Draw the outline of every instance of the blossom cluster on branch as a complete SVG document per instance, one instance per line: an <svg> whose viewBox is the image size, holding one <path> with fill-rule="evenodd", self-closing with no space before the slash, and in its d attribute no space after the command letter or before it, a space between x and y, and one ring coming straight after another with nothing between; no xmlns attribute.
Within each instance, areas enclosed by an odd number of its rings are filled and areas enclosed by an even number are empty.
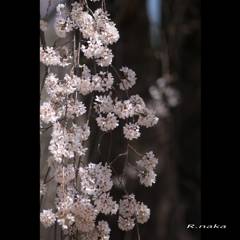
<svg viewBox="0 0 240 240"><path fill-rule="evenodd" d="M130 95L129 90L136 84L137 78L136 73L131 69L125 66L118 69L113 65L113 52L110 46L119 40L119 33L105 8L105 1L95 0L89 0L101 5L94 10L90 9L88 1L74 1L70 6L59 4L56 8L56 16L54 26L56 34L59 38L71 38L73 50L62 51L61 47L49 46L42 45L40 49L40 62L46 67L47 73L43 81L47 99L41 103L40 109L41 131L51 128L51 138L48 149L51 156L48 164L54 177L48 179L41 180L40 195L42 199L46 196L47 186L52 179L57 185L56 190L55 205L50 209L41 209L40 220L44 227L50 227L57 223L66 235L72 236L78 234L84 239L99 240L109 240L111 230L107 221L101 216L118 215L118 227L123 231L130 231L138 224L145 224L150 217L150 209L143 203L135 199L135 195L127 192L126 186L122 187L125 193L121 199L116 199L111 195L114 187L113 161L95 162L88 158L89 138L92 133L90 118L94 118L99 129L106 134L120 128L127 144L127 156L130 141L137 139L141 136L141 129L152 127L158 123L158 119L153 110L149 109L139 94ZM151 151L141 155L134 165L138 170L139 183L147 187L152 186L156 180L155 169L158 161L153 152ZM40 26L42 33L46 34L48 24L41 19ZM59 69L60 73L55 69Z"/></svg>

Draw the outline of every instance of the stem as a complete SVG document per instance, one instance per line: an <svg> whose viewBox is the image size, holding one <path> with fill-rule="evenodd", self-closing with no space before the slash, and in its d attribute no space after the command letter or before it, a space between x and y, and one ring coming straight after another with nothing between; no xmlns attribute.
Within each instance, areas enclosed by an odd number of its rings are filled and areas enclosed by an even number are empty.
<svg viewBox="0 0 240 240"><path fill-rule="evenodd" d="M136 224L137 238L139 240L141 240L140 236L139 225L137 222Z"/></svg>
<svg viewBox="0 0 240 240"><path fill-rule="evenodd" d="M114 71L121 82L121 77L118 71L115 66L111 64L110 66Z"/></svg>
<svg viewBox="0 0 240 240"><path fill-rule="evenodd" d="M54 240L57 240L57 223L55 221L54 230Z"/></svg>
<svg viewBox="0 0 240 240"><path fill-rule="evenodd" d="M43 133L49 129L53 127L53 124L48 125L47 127L39 129L42 130L44 131L41 133ZM63 118L62 118L57 121L57 122L61 122L65 119Z"/></svg>
<svg viewBox="0 0 240 240"><path fill-rule="evenodd" d="M46 184L52 181L55 177L54 175L53 177L52 177L45 182L45 184Z"/></svg>
<svg viewBox="0 0 240 240"><path fill-rule="evenodd" d="M47 77L49 68L46 66L45 67L45 71L42 82L41 87L40 93L40 97L41 97L43 89L45 84L46 78Z"/></svg>
<svg viewBox="0 0 240 240"><path fill-rule="evenodd" d="M128 143L128 147L135 153L140 157L141 157L144 155L140 153L133 147Z"/></svg>
<svg viewBox="0 0 240 240"><path fill-rule="evenodd" d="M87 9L92 15L92 16L94 19L95 20L93 11L92 11L87 2L87 0L84 0L85 5Z"/></svg>
<svg viewBox="0 0 240 240"><path fill-rule="evenodd" d="M128 152L124 152L124 153L119 154L111 161L110 166L119 158L128 154Z"/></svg>
<svg viewBox="0 0 240 240"><path fill-rule="evenodd" d="M45 34L41 29L40 32L40 39L44 50L46 47L46 45Z"/></svg>
<svg viewBox="0 0 240 240"><path fill-rule="evenodd" d="M51 167L48 167L47 171L44 177L43 183L46 184L46 181L48 176L51 169ZM42 204L43 198L44 196L42 196L40 200L40 209Z"/></svg>
<svg viewBox="0 0 240 240"><path fill-rule="evenodd" d="M108 150L107 161L108 162L111 155L112 145L112 132L110 132L110 141Z"/></svg>

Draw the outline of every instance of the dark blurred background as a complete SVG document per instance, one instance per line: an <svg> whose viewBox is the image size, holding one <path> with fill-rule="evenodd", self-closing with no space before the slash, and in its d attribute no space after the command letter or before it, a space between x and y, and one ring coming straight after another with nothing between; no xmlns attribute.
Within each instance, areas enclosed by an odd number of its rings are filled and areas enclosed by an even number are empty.
<svg viewBox="0 0 240 240"><path fill-rule="evenodd" d="M130 169L126 169L128 177L128 191L135 193L137 199L147 204L151 210L151 217L148 223L140 226L141 240L200 240L200 231L187 229L187 224L200 224L201 218L201 157L200 153L201 143L200 133L201 125L200 117L201 113L201 24L201 12L200 0L106 0L107 8L112 18L116 23L120 33L120 39L113 49L115 54L114 65L119 66L125 65L136 71L138 78L137 84L130 93L138 93L150 105L158 111L160 119L159 124L155 127L144 130L139 141L134 141L132 145L142 153L149 150L153 150L159 158L158 175L156 184L151 188L145 188L138 184ZM154 99L151 89L156 89L158 78L170 80L172 87L179 93L180 97L177 106L168 108L168 115L161 114L161 102L158 98ZM115 240L130 240L137 239L135 231L124 233L117 229L116 224L113 224L111 238ZM120 142L112 141L111 156L115 156L119 151ZM48 4L48 0L41 1L41 11L43 16ZM50 10L49 19L54 16L54 8L57 3L53 1ZM134 160L135 156L131 153L130 157ZM122 166L117 166L120 172Z"/></svg>

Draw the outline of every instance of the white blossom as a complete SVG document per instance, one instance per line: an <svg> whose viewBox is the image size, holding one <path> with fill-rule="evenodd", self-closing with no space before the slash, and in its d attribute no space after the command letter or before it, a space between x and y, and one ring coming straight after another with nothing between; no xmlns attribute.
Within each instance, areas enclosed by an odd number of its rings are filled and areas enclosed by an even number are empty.
<svg viewBox="0 0 240 240"><path fill-rule="evenodd" d="M97 113L107 113L112 112L114 108L113 101L110 95L105 96L103 95L101 96L97 96L95 97L94 108Z"/></svg>
<svg viewBox="0 0 240 240"><path fill-rule="evenodd" d="M138 176L140 180L140 183L148 187L152 186L153 183L155 183L156 175L154 171L158 162L158 159L157 159L152 151L148 152L138 161L136 163L139 170Z"/></svg>
<svg viewBox="0 0 240 240"><path fill-rule="evenodd" d="M69 65L71 63L67 62L70 60L70 57L66 58L62 58L59 53L59 52L53 49L53 47L51 47L47 46L45 49L42 47L40 47L40 62L48 66L59 66L64 67Z"/></svg>
<svg viewBox="0 0 240 240"><path fill-rule="evenodd" d="M82 74L80 78L78 80L78 84L77 88L80 93L80 94L85 95L89 94L90 93L94 90L94 84L93 84L91 79L92 77L90 70L86 65L83 65L82 68Z"/></svg>
<svg viewBox="0 0 240 240"><path fill-rule="evenodd" d="M62 127L60 123L56 123L53 125L52 138L49 147L50 152L52 153L54 157L57 162L62 162L62 158L64 157L68 158L72 158L74 157L74 153L80 156L84 155L87 149L83 147L83 141L86 141L89 136L90 132L88 126L86 125L82 127L81 126L73 125L72 128L68 129Z"/></svg>
<svg viewBox="0 0 240 240"><path fill-rule="evenodd" d="M42 179L40 182L40 196L44 196L46 193L46 189L47 191L46 187L46 183L45 185Z"/></svg>
<svg viewBox="0 0 240 240"><path fill-rule="evenodd" d="M119 122L116 116L112 113L108 113L106 117L103 117L101 114L100 116L96 118L97 124L103 132L104 130L105 132L110 131L116 128L117 126L118 128Z"/></svg>
<svg viewBox="0 0 240 240"><path fill-rule="evenodd" d="M40 117L41 121L42 121L47 124L50 123L54 123L61 117L59 116L58 116L55 109L54 108L52 103L50 102L44 102L40 107Z"/></svg>
<svg viewBox="0 0 240 240"><path fill-rule="evenodd" d="M105 193L105 192L100 195L100 196L95 199L94 204L95 205L97 210L102 213L106 215L111 214L116 214L116 213L118 209L118 205L115 200L114 202L113 200L109 193Z"/></svg>
<svg viewBox="0 0 240 240"><path fill-rule="evenodd" d="M40 220L44 227L50 227L54 224L56 220L56 216L55 215L52 211L52 209L48 209L50 210L43 210L40 214Z"/></svg>
<svg viewBox="0 0 240 240"><path fill-rule="evenodd" d="M96 38L100 39L102 43L106 45L110 45L118 41L119 37L119 33L115 25L109 18L109 14L105 11L104 11L100 8L99 8L95 10L94 14L94 18L96 22L96 28L97 34Z"/></svg>
<svg viewBox="0 0 240 240"><path fill-rule="evenodd" d="M139 223L143 224L143 223L147 222L150 216L150 210L145 204L136 201L134 194L129 194L131 195L126 195L120 200L119 205L119 211L118 226L121 230L125 231L129 231L133 229L135 225L135 220Z"/></svg>
<svg viewBox="0 0 240 240"><path fill-rule="evenodd" d="M55 181L62 184L66 184L75 178L75 170L73 164L68 164L67 167L61 166L58 167L55 172Z"/></svg>
<svg viewBox="0 0 240 240"><path fill-rule="evenodd" d="M134 194L129 194L131 195L125 195L119 202L119 215L120 215L125 218L129 218L134 217L135 213L135 211L137 203Z"/></svg>
<svg viewBox="0 0 240 240"><path fill-rule="evenodd" d="M67 108L67 117L74 119L72 118L77 117L78 117L84 114L85 112L86 114L86 107L83 103L83 102L73 99L71 99L68 101Z"/></svg>
<svg viewBox="0 0 240 240"><path fill-rule="evenodd" d="M140 130L139 126L135 123L128 123L130 124L125 124L125 126L123 128L124 137L129 140L131 140L139 138L141 134L139 130Z"/></svg>
<svg viewBox="0 0 240 240"><path fill-rule="evenodd" d="M50 154L47 161L53 175L56 187L56 196L53 201L56 209L43 210L40 215L40 221L46 227L52 226L55 222L60 225L67 237L72 236L77 233L82 240L109 240L111 230L107 222L101 219L102 215L114 215L118 213L118 227L125 232L133 229L136 223L146 223L150 216L150 209L144 204L136 200L134 194L125 195L118 203L111 194L113 181L116 177L112 172L111 164L101 162L93 163L86 157L81 157L86 155L89 135L94 136L95 132L91 133L88 123L93 115L88 115L87 124L83 123L85 113L91 114L91 107L95 110L95 119L98 126L104 132L112 131L120 125L120 121L123 122L123 134L126 139L131 140L141 137L140 126L151 127L157 123L158 119L153 111L147 108L143 99L137 94L129 96L126 92L119 92L118 85L121 90L127 90L133 87L137 81L136 73L127 67L120 68L120 82L116 83L112 71L111 65L114 57L111 45L119 41L119 32L107 11L97 7L92 11L87 4L87 1L75 1L69 9L65 4L59 3L56 8L56 15L54 19L54 28L58 38L53 47L45 46L40 48L40 62L48 67L46 79L43 79L47 100L40 104L40 126L44 129L44 124L50 124L48 128L52 129L50 142L48 147ZM157 164L157 160L153 152L147 152L142 158L136 162L137 173L141 184L148 187L155 183L156 177L155 169ZM73 37L68 33L74 30L79 32L81 41L68 46L67 37ZM174 91L167 89L168 85L164 85L165 97L169 98L169 105L175 106ZM40 196L43 197L46 192L46 184L41 180L40 185ZM40 29L45 32L47 28L47 22L40 20ZM85 106L91 96L92 105ZM72 49L73 45L81 49ZM89 0L94 3L100 0ZM67 39L58 41L60 37ZM80 62L86 62L82 66Z"/></svg>
<svg viewBox="0 0 240 240"><path fill-rule="evenodd" d="M56 7L56 9L57 13L61 13L62 10L65 9L65 5L61 3L62 4L58 4Z"/></svg>
<svg viewBox="0 0 240 240"><path fill-rule="evenodd" d="M136 207L136 214L137 222L141 224L143 224L147 222L149 220L150 216L150 210L146 205L142 203L138 203Z"/></svg>
<svg viewBox="0 0 240 240"><path fill-rule="evenodd" d="M147 128L152 127L158 123L159 119L153 112L154 111L148 110L146 109L144 113L139 115L138 122L139 125L141 126L145 126Z"/></svg>
<svg viewBox="0 0 240 240"><path fill-rule="evenodd" d="M112 172L110 168L107 164L104 165L103 166L101 162L97 164L92 163L88 164L88 166L79 168L79 175L81 183L81 191L87 194L92 195L97 195L110 191L113 185L112 178L111 180Z"/></svg>
<svg viewBox="0 0 240 240"><path fill-rule="evenodd" d="M58 224L62 227L63 230L65 230L69 228L75 221L75 217L73 215L70 211L73 205L73 197L70 196L65 193L58 203L57 204L57 210L56 215ZM63 185L60 186L63 188Z"/></svg>
<svg viewBox="0 0 240 240"><path fill-rule="evenodd" d="M134 227L135 225L134 218L124 218L120 216L119 215L118 221L118 225L119 229L121 229L123 231L131 231Z"/></svg>
<svg viewBox="0 0 240 240"><path fill-rule="evenodd" d="M75 24L79 29L83 35L83 37L87 39L93 36L95 30L94 27L94 20L93 18L88 12L84 11L80 4L78 2L74 2L72 5L72 9L70 15Z"/></svg>
<svg viewBox="0 0 240 240"><path fill-rule="evenodd" d="M112 50L106 47L105 47L100 58L96 59L97 64L102 67L106 67L110 65L111 65L113 57L113 55Z"/></svg>
<svg viewBox="0 0 240 240"><path fill-rule="evenodd" d="M129 100L129 104L131 104L133 109L134 109L134 114L137 115L138 115L146 111L145 108L146 110L146 106L144 100L137 94L135 95L130 96Z"/></svg>
<svg viewBox="0 0 240 240"><path fill-rule="evenodd" d="M111 230L107 222L103 220L98 222L96 227L91 231L83 234L81 236L83 240L109 240L110 238L110 234Z"/></svg>
<svg viewBox="0 0 240 240"><path fill-rule="evenodd" d="M127 67L123 67L119 70L123 73L124 77L124 78L121 79L121 83L119 85L120 89L123 90L127 90L131 88L135 85L136 81L136 73L132 70Z"/></svg>
<svg viewBox="0 0 240 240"><path fill-rule="evenodd" d="M77 229L82 232L88 232L93 230L95 226L95 222L97 214L97 212L93 205L91 204L89 199L83 198L79 199L75 202L72 208L72 211L75 215L75 220Z"/></svg>
<svg viewBox="0 0 240 240"><path fill-rule="evenodd" d="M103 221L99 221L96 228L97 228L98 232L98 234L99 240L109 240L110 238L110 234L111 230L107 222L102 220Z"/></svg>
<svg viewBox="0 0 240 240"><path fill-rule="evenodd" d="M114 106L114 113L121 119L125 119L133 116L134 114L134 110L135 112L133 104L129 101L131 100L124 100L126 101L121 102L123 101L116 101L115 105Z"/></svg>
<svg viewBox="0 0 240 240"><path fill-rule="evenodd" d="M86 43L88 43L88 45L82 45L81 48L86 58L91 59L96 59L97 64L102 67L106 67L110 65L112 63L113 55L111 49L107 48L109 47L104 46L100 40L90 40Z"/></svg>
<svg viewBox="0 0 240 240"><path fill-rule="evenodd" d="M41 19L40 22L40 27L41 31L46 32L48 28L48 24L47 21L45 21Z"/></svg>
<svg viewBox="0 0 240 240"><path fill-rule="evenodd" d="M94 90L99 92L103 92L107 91L111 89L114 81L112 74L110 73L103 72L101 71L100 73L92 76L92 80L94 85Z"/></svg>

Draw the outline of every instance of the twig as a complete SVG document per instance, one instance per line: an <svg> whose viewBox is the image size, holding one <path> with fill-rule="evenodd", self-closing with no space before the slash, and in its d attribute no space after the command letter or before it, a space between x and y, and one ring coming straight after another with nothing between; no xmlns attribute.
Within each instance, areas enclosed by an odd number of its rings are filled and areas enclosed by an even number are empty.
<svg viewBox="0 0 240 240"><path fill-rule="evenodd" d="M124 152L124 153L119 154L111 161L110 166L119 158L123 156L125 156L129 153L128 152Z"/></svg>
<svg viewBox="0 0 240 240"><path fill-rule="evenodd" d="M48 176L51 169L51 167L48 167L47 171L44 177L43 183L46 184L46 181ZM44 196L41 196L40 203L40 209L42 204L43 198Z"/></svg>
<svg viewBox="0 0 240 240"><path fill-rule="evenodd" d="M46 47L46 45L45 34L41 29L40 32L40 39L44 50Z"/></svg>
<svg viewBox="0 0 240 240"><path fill-rule="evenodd" d="M121 82L121 77L118 71L115 66L111 64L110 66L114 71Z"/></svg>
<svg viewBox="0 0 240 240"><path fill-rule="evenodd" d="M112 145L112 132L110 132L110 142L108 150L107 161L108 162L111 155Z"/></svg>
<svg viewBox="0 0 240 240"><path fill-rule="evenodd" d="M46 184L52 181L55 177L54 175L53 177L52 177L47 180L46 180L45 184Z"/></svg>
<svg viewBox="0 0 240 240"><path fill-rule="evenodd" d="M141 157L144 155L140 153L133 147L128 143L128 147L135 153L140 157Z"/></svg>
<svg viewBox="0 0 240 240"><path fill-rule="evenodd" d="M139 225L137 221L136 225L137 235L137 239L140 240L141 240L140 236Z"/></svg>
<svg viewBox="0 0 240 240"><path fill-rule="evenodd" d="M97 151L100 155L101 153L100 148L103 137L105 135L104 131L100 136L98 142L97 147Z"/></svg>
<svg viewBox="0 0 240 240"><path fill-rule="evenodd" d="M54 230L54 240L57 240L57 223L55 221Z"/></svg>
<svg viewBox="0 0 240 240"><path fill-rule="evenodd" d="M87 119L87 124L89 124L90 118L92 112L92 108L94 96L92 94L89 106L89 109Z"/></svg>
<svg viewBox="0 0 240 240"><path fill-rule="evenodd" d="M45 19L47 17L51 4L52 0L49 0L48 2L47 11L46 9Z"/></svg>
<svg viewBox="0 0 240 240"><path fill-rule="evenodd" d="M41 97L43 89L45 84L46 78L47 77L49 68L46 66L45 67L45 71L42 82L41 83L40 97Z"/></svg>

